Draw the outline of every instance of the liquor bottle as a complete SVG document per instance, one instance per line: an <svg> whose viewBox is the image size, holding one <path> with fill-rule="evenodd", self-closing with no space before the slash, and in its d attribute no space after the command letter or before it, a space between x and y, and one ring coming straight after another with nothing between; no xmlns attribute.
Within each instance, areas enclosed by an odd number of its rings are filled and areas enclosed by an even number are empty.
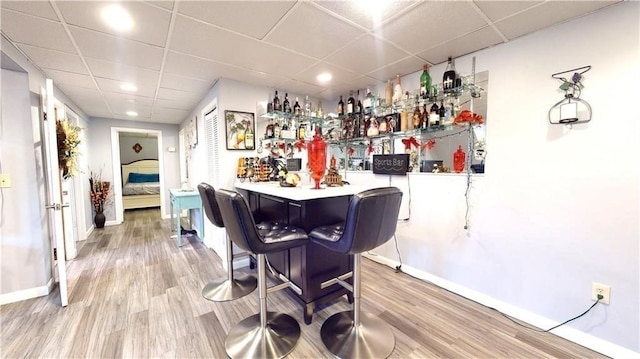
<svg viewBox="0 0 640 359"><path fill-rule="evenodd" d="M253 150L254 146L254 135L253 130L251 125L249 125L246 130L245 132L244 141L244 145L245 149L249 150Z"/></svg>
<svg viewBox="0 0 640 359"><path fill-rule="evenodd" d="M421 97L426 100L429 96L429 92L431 88L431 77L428 72L428 64L424 64L423 67L423 72L420 78L420 91Z"/></svg>
<svg viewBox="0 0 640 359"><path fill-rule="evenodd" d="M359 135L362 137L366 137L367 135L367 130L370 116L366 115L365 116L361 118L358 125L359 125Z"/></svg>
<svg viewBox="0 0 640 359"><path fill-rule="evenodd" d="M362 114L363 112L363 105L361 101L360 102L360 98L359 94L360 92L358 89L357 94L357 102L355 112L357 114Z"/></svg>
<svg viewBox="0 0 640 359"><path fill-rule="evenodd" d="M274 136L274 126L271 119L270 119L266 128L265 137L266 138L273 138Z"/></svg>
<svg viewBox="0 0 640 359"><path fill-rule="evenodd" d="M452 57L449 57L447 66L443 76L443 88L444 92L449 92L455 87L456 81L456 75L455 65L453 61Z"/></svg>
<svg viewBox="0 0 640 359"><path fill-rule="evenodd" d="M320 99L318 102L318 107L316 116L321 119L323 118L323 114L322 103Z"/></svg>
<svg viewBox="0 0 640 359"><path fill-rule="evenodd" d="M301 106L299 105L299 101L297 96L296 99L295 103L293 107L293 111L295 115L300 115L301 113Z"/></svg>
<svg viewBox="0 0 640 359"><path fill-rule="evenodd" d="M369 87L363 101L363 105L365 113L370 113L373 106L373 97L371 93L370 89Z"/></svg>
<svg viewBox="0 0 640 359"><path fill-rule="evenodd" d="M301 140L305 139L306 133L306 128L305 124L301 123L298 128L298 139L302 139Z"/></svg>
<svg viewBox="0 0 640 359"><path fill-rule="evenodd" d="M367 137L373 137L379 134L377 121L373 116L369 122L369 126L367 130Z"/></svg>
<svg viewBox="0 0 640 359"><path fill-rule="evenodd" d="M401 82L400 75L397 75L395 85L394 87L392 100L395 103L402 100L403 93L401 85Z"/></svg>
<svg viewBox="0 0 640 359"><path fill-rule="evenodd" d="M426 101L423 105L423 107L421 115L421 128L425 129L428 127L429 121L429 109L428 111Z"/></svg>
<svg viewBox="0 0 640 359"><path fill-rule="evenodd" d="M286 113L291 113L291 108L290 103L288 99L288 93L285 93L285 98L283 102L283 111Z"/></svg>
<svg viewBox="0 0 640 359"><path fill-rule="evenodd" d="M385 92L385 105L387 106L391 106L393 97L393 88L391 82L391 80L388 80Z"/></svg>
<svg viewBox="0 0 640 359"><path fill-rule="evenodd" d="M378 121L378 119L376 120L378 123L378 130L379 134L384 134L388 132L388 125L387 121L384 117L380 117Z"/></svg>
<svg viewBox="0 0 640 359"><path fill-rule="evenodd" d="M413 129L417 129L421 128L421 116L419 104L418 100L416 98L414 110L413 112L412 119Z"/></svg>
<svg viewBox="0 0 640 359"><path fill-rule="evenodd" d="M273 100L268 100L267 103L267 111L268 113L272 113L274 111L273 104Z"/></svg>
<svg viewBox="0 0 640 359"><path fill-rule="evenodd" d="M438 105L434 102L430 109L429 120L429 127L436 126L440 125L439 124L439 109Z"/></svg>
<svg viewBox="0 0 640 359"><path fill-rule="evenodd" d="M410 124L408 120L408 113L406 104L403 104L403 106L400 115L400 130L403 132L413 128L412 126L409 126Z"/></svg>
<svg viewBox="0 0 640 359"><path fill-rule="evenodd" d="M342 96L342 94L338 103L337 112L339 116L345 115L344 114L344 104Z"/></svg>
<svg viewBox="0 0 640 359"><path fill-rule="evenodd" d="M351 89L350 94L350 95L347 101L347 108L346 112L348 116L354 114L355 100L353 96L353 92Z"/></svg>
<svg viewBox="0 0 640 359"><path fill-rule="evenodd" d="M305 105L304 103L305 108L304 113L305 116L311 116L311 102L308 95L306 95L305 100Z"/></svg>
<svg viewBox="0 0 640 359"><path fill-rule="evenodd" d="M446 109L443 103L443 101L441 101L441 104L439 110L439 116L440 120L439 124L440 124L444 125L445 121Z"/></svg>
<svg viewBox="0 0 640 359"><path fill-rule="evenodd" d="M273 137L278 139L281 138L281 129L279 124L276 120L276 122L273 126Z"/></svg>
<svg viewBox="0 0 640 359"><path fill-rule="evenodd" d="M273 105L274 111L282 111L282 109L280 101L278 97L278 92L279 91L275 90L275 96L273 100Z"/></svg>

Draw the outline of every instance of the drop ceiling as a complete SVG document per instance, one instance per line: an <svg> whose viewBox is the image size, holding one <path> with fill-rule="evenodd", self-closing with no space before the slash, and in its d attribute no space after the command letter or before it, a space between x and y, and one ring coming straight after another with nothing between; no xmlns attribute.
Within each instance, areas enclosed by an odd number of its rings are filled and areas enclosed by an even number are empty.
<svg viewBox="0 0 640 359"><path fill-rule="evenodd" d="M456 57L512 40L529 33L594 12L619 1L389 1L378 15L370 12L372 1L120 1L136 22L131 32L120 34L107 27L100 18L100 10L112 2L98 1L2 1L1 6L1 34L15 46L89 116L93 117L180 124L220 78L228 78L332 101L338 94L380 83L399 74L403 75L420 70L423 63L439 64L451 56ZM317 83L316 76L322 71L331 71L334 79L328 84ZM131 93L119 89L122 82L134 83L139 91ZM132 110L139 114L134 119L125 113Z"/></svg>

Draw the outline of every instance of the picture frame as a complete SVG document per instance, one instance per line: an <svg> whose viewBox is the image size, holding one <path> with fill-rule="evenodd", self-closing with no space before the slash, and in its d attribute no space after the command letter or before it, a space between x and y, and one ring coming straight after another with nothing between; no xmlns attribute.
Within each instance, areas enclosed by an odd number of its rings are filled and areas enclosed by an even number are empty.
<svg viewBox="0 0 640 359"><path fill-rule="evenodd" d="M192 149L196 147L198 143L198 135L197 120L197 116L187 124L186 131L186 144L188 148Z"/></svg>
<svg viewBox="0 0 640 359"><path fill-rule="evenodd" d="M253 150L256 148L255 143L255 132L256 130L255 117L254 113L248 112L229 110L225 110L225 122L226 146L227 150Z"/></svg>

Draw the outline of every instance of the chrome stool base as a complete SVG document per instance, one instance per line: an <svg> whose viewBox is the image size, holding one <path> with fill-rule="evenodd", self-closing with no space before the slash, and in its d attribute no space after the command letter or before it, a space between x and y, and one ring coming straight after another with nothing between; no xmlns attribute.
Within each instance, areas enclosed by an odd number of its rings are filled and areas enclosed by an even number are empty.
<svg viewBox="0 0 640 359"><path fill-rule="evenodd" d="M225 341L225 347L227 355L231 358L282 358L288 354L293 350L297 343L301 333L300 327L297 321L289 315L272 312L268 312L266 329L261 327L260 314L256 314L244 319L231 329Z"/></svg>
<svg viewBox="0 0 640 359"><path fill-rule="evenodd" d="M216 302L221 302L233 300L243 297L256 289L257 285L257 278L254 276L244 276L246 277L235 278L232 280L226 279L218 279L207 284L202 291L202 296L207 299Z"/></svg>
<svg viewBox="0 0 640 359"><path fill-rule="evenodd" d="M342 359L371 358L387 358L393 352L395 345L395 339L393 334L387 323L382 320L367 313L360 312L360 326L354 328L353 311L345 311L333 315L326 320L322 325L320 334L322 341L328 350L337 357Z"/></svg>

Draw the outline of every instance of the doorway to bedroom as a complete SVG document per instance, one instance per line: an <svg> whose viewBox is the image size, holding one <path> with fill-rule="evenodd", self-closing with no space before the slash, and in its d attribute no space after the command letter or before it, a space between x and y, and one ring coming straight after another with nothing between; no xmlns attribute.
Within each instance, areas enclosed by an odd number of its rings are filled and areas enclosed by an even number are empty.
<svg viewBox="0 0 640 359"><path fill-rule="evenodd" d="M112 141L114 185L114 203L116 211L116 223L122 223L125 217L123 212L141 210L156 209L159 217L163 212L164 198L163 189L164 177L162 161L162 132L157 130L122 128L112 128Z"/></svg>

